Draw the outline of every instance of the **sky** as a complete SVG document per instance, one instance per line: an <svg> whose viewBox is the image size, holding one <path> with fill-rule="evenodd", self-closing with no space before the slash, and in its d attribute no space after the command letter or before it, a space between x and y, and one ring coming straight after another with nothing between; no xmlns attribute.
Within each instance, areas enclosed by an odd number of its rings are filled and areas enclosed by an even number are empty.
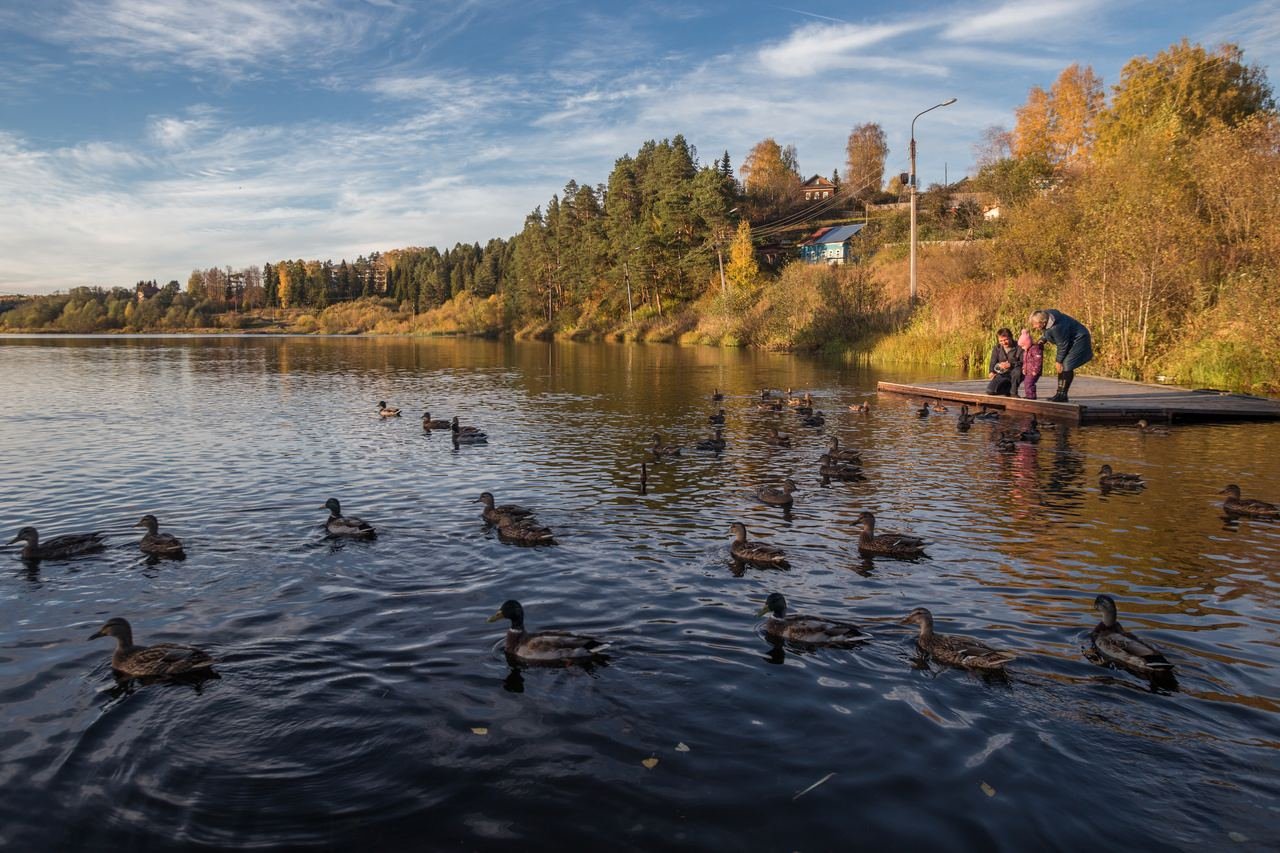
<svg viewBox="0 0 1280 853"><path fill-rule="evenodd" d="M394 248L476 242L517 234L526 215L569 182L604 183L616 160L647 141L683 134L707 165L727 150L735 167L766 136L795 146L805 176L842 169L847 135L860 122L881 123L890 145L886 176L907 170L911 118L952 96L957 102L916 122L920 185L970 175L984 128L1008 126L1031 86L1047 87L1072 62L1091 65L1110 89L1128 58L1154 55L1184 37L1209 47L1232 41L1271 75L1280 54L1280 0L1007 0L1003 2L766 2L711 0L610 2L453 0L0 0L0 293L42 293L83 285L128 286L141 279L186 281L193 268L258 265L286 258L348 259Z"/></svg>

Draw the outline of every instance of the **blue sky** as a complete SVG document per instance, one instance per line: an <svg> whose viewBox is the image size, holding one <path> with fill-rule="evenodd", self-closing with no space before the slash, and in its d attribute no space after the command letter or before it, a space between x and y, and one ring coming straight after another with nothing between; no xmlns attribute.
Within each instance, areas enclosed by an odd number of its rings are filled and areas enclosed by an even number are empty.
<svg viewBox="0 0 1280 853"><path fill-rule="evenodd" d="M1233 40L1270 73L1280 55L1280 2L1037 0L981 3L731 2L704 0L615 3L362 0L0 0L0 292L48 292L84 284L129 285L141 278L185 281L193 268L258 264L283 258L352 258L375 250L476 241L517 233L525 215L568 182L602 183L617 159L647 140L683 133L707 164L727 149L735 166L766 135L796 146L805 175L841 168L847 132L858 122L879 121L889 136L888 174L906 170L909 124L914 113L953 96L957 104L928 114L916 125L922 184L969 173L983 128L1006 125L1032 85L1046 86L1071 62L1093 65L1109 88L1130 56L1153 55L1183 37L1211 46Z"/></svg>

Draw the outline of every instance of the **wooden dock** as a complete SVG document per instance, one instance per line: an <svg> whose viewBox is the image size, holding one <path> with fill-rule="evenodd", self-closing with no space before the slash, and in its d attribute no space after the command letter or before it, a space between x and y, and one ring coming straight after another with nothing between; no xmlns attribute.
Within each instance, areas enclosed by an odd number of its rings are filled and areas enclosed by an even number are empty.
<svg viewBox="0 0 1280 853"><path fill-rule="evenodd" d="M1071 388L1069 403L1047 402L1056 390L1054 377L1042 377L1038 389L1043 393L1038 400L987 395L987 380L948 381L925 384L905 384L880 381L877 390L927 400L967 403L975 413L983 407L1081 424L1134 422L1142 418L1153 424L1194 421L1280 420L1280 400L1206 389L1197 390L1088 376L1077 376Z"/></svg>

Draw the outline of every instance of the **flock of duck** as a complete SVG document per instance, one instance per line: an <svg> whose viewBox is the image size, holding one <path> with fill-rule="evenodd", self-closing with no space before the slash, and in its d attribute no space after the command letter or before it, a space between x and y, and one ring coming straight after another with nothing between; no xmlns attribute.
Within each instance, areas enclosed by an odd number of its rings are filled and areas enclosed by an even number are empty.
<svg viewBox="0 0 1280 853"><path fill-rule="evenodd" d="M180 644L135 645L131 623L119 617L108 620L89 639L109 637L117 642L110 663L117 673L138 678L212 677L214 659L203 650ZM591 637L562 631L527 632L522 604L508 599L487 621L509 620L503 648L509 657L523 663L559 665L599 660L609 644ZM1102 619L1089 634L1094 651L1104 662L1154 680L1172 674L1173 666L1153 644L1124 629L1117 620L1116 602L1108 595L1098 595L1093 602ZM773 591L757 615L767 617L762 629L771 639L811 646L844 646L868 641L871 636L852 623L811 615L789 613L785 595ZM934 632L934 619L928 608L916 607L900 622L918 627L916 643L922 659L973 670L999 672L1016 657L973 638ZM474 501L483 504L480 515L504 543L535 546L555 544L553 532L538 522L532 510L515 504L499 504L487 490ZM23 527L9 544L24 543L21 558L29 562L75 558L103 550L107 544L102 533L62 535L42 541L35 527ZM861 529L856 549L865 557L912 559L923 556L928 542L911 534L876 532L876 516L864 510L855 522ZM745 567L784 569L790 566L783 548L750 539L744 523L732 522L729 554L739 574ZM823 480L863 480L861 453L831 436L817 466ZM819 428L826 422L823 412L814 410L812 394L796 395L763 389L757 408L768 411L794 410L805 426ZM185 552L180 539L160 531L157 517L147 513L135 525L145 529L138 548L152 558L182 558ZM344 514L337 498L329 498L323 506L330 513L323 526L330 537L363 539L376 538L376 528L364 520ZM1256 499L1244 499L1234 483L1221 490L1227 515L1280 520L1280 506ZM454 444L485 444L488 436L476 427L460 425L458 417L442 421L425 412L421 420L424 431L449 430ZM763 504L790 509L797 484L788 477L778 485L760 486L755 495ZM1146 484L1139 475L1115 472L1103 464L1098 475L1101 490L1141 490ZM1031 418L1026 429L1001 432L996 442L1002 451L1021 442L1039 442L1041 428L1053 428ZM715 436L695 443L696 450L718 453L724 450L725 409L720 408L708 418ZM654 432L648 452L655 464L681 456L683 451ZM972 415L966 405L960 409L956 428L966 432L976 420L997 420L1000 414L986 410ZM791 437L772 427L763 439L773 446L790 446ZM921 418L948 411L941 402L925 403L917 413ZM377 413L383 418L401 417L401 410L380 400ZM648 460L641 464L640 492L647 490ZM868 414L868 403L848 406L852 413ZM1138 430L1159 433L1168 431L1139 422ZM711 400L721 403L724 398L717 388Z"/></svg>

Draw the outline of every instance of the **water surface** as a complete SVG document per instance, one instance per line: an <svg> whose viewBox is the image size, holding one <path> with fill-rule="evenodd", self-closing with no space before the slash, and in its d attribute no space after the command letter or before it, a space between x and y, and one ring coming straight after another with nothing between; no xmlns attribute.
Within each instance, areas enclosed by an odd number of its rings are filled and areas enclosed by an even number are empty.
<svg viewBox="0 0 1280 853"><path fill-rule="evenodd" d="M1112 427L1061 428L1007 455L992 440L1013 421L957 433L953 413L918 419L912 400L874 394L875 380L929 378L801 357L667 346L341 338L43 338L0 339L0 534L33 523L45 536L98 529L111 536L105 554L28 568L10 547L0 560L1 845L21 849L210 845L489 849L516 843L534 848L831 850L891 843L903 849L1257 848L1280 845L1279 523L1224 519L1215 492L1236 481L1247 495L1280 501L1280 424L1181 426L1165 437ZM107 640L84 641L109 616L128 617L141 642L194 642L216 655L222 678L196 686L116 683ZM484 621L508 597L523 601L531 629L556 626L609 639L612 658L597 668L511 669L499 649L504 627ZM1177 665L1176 690L1094 664L1083 654L1098 592L1116 597L1124 624L1158 644ZM1005 681L913 663L913 638L897 620L917 605L932 608L941 631L968 634L1020 655ZM774 648L754 613L775 589L797 610L857 621L875 640L854 650ZM474 498L482 491L535 508L561 544L537 549L504 545L482 524ZM852 523L861 510L931 540L927 560L860 559ZM791 571L731 570L728 525L735 520L791 555ZM830 419L821 432L755 407L760 386L811 390ZM866 482L821 484L816 462L830 434L865 451ZM187 543L188 559L147 564L132 524L147 511ZM379 528L377 541L337 543L323 537L328 496ZM488 446L455 448L444 433L424 434L416 418L424 409L489 430ZM648 494L638 494L639 465L653 430L687 447L680 460L650 466ZM1143 474L1151 485L1139 495L1098 492L1100 464ZM791 475L802 487L791 513L757 503L753 489ZM692 453L717 404L728 410L724 454ZM771 424L795 435L793 448L771 448L761 439ZM405 418L379 420L377 401L404 407ZM855 417L846 406L870 397L873 413Z"/></svg>

